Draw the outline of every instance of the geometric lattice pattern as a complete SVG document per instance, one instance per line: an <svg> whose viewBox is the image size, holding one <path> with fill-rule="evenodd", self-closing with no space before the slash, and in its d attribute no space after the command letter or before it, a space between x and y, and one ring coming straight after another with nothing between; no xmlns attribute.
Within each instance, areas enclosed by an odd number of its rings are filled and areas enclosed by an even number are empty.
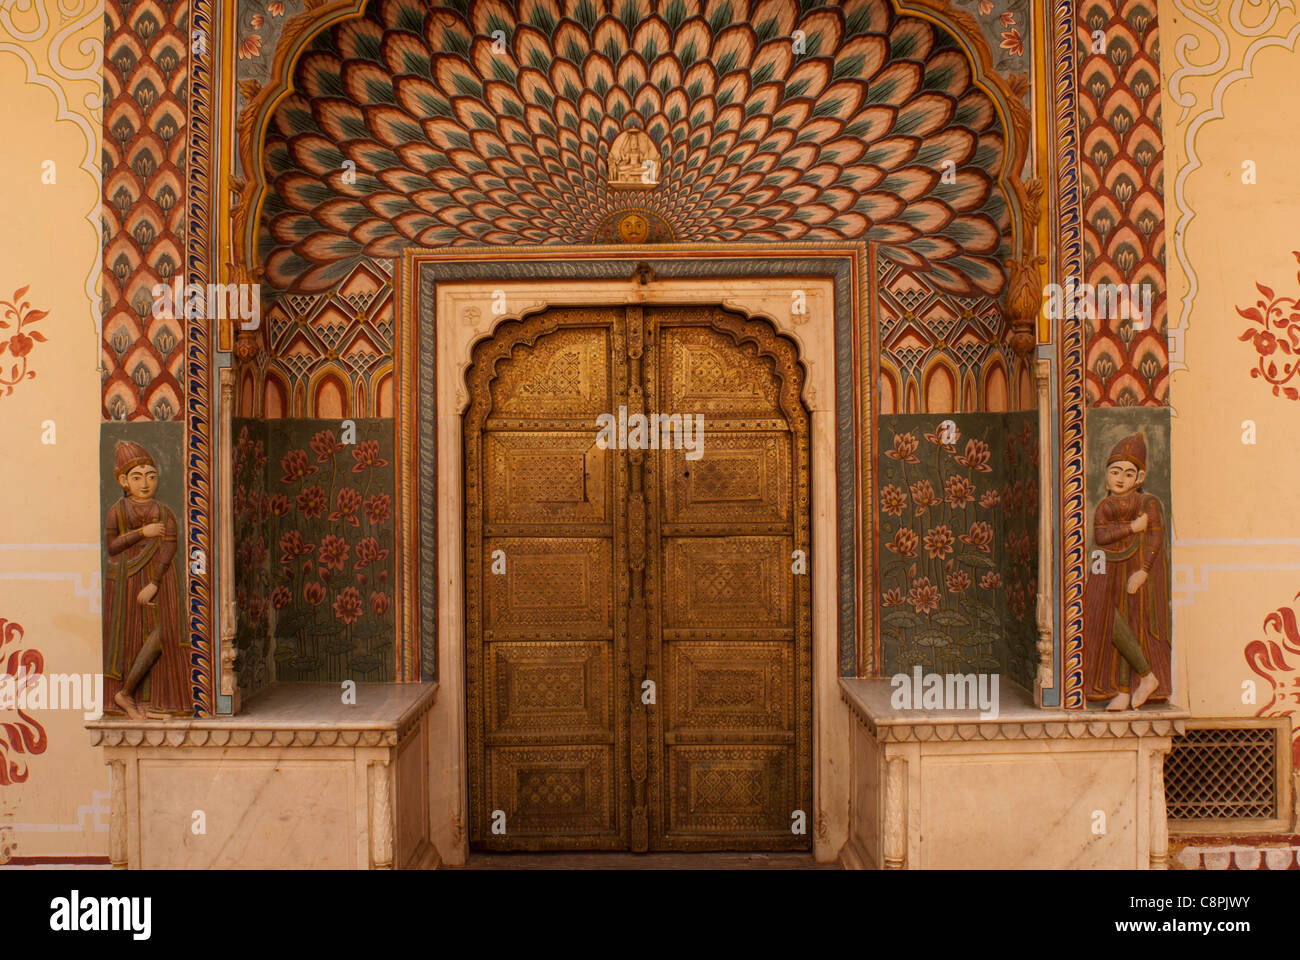
<svg viewBox="0 0 1300 960"><path fill-rule="evenodd" d="M1173 738L1171 751L1165 759L1164 774L1168 817L1173 820L1235 820L1270 819L1278 817L1277 729L1273 728L1203 728L1187 730L1185 736Z"/></svg>
<svg viewBox="0 0 1300 960"><path fill-rule="evenodd" d="M105 1L103 159L103 341L101 347L104 371L102 417L107 420L181 420L184 408L181 381L184 350L183 320L153 317L153 285L168 284L183 273L182 230L185 213L185 153L187 141L188 3Z"/></svg>
<svg viewBox="0 0 1300 960"><path fill-rule="evenodd" d="M1161 109L1158 29L1155 0L1128 0L1116 4L1083 0L1076 22L1079 69L1080 164L1083 196L1083 277L1090 284L1148 283L1153 289L1150 328L1135 331L1133 319L1108 317L1087 321L1085 331L1087 404L1102 406L1160 405L1167 402L1169 370L1165 324L1166 304ZM1094 52L1096 30L1103 34L1102 52Z"/></svg>
<svg viewBox="0 0 1300 960"><path fill-rule="evenodd" d="M239 410L241 416L266 415L268 390L283 392L280 416L318 417L320 385L330 379L340 385L345 397L343 416L391 416L391 383L394 330L392 263L365 260L355 266L336 288L321 294L290 294L280 297L263 317L264 348L257 356L253 390L254 410Z"/></svg>
<svg viewBox="0 0 1300 960"><path fill-rule="evenodd" d="M969 296L1000 292L1009 213L994 177L1003 165L1007 137L990 97L974 85L969 59L950 33L925 20L896 13L888 0L850 0L842 5L815 6L790 0L613 0L468 0L448 5L389 0L316 36L295 65L294 89L271 117L264 144L269 186L260 226L258 259L277 289L316 293L334 287L361 257L391 259L408 246L588 244L628 210L644 210L679 242L869 240L946 292ZM620 133L635 129L648 136L655 175L647 189L610 186L610 149Z"/></svg>
<svg viewBox="0 0 1300 960"><path fill-rule="evenodd" d="M922 272L878 255L876 275L877 306L883 379L882 412L891 413L1002 411L1008 409L1006 402L1020 360L1002 341L1005 322L997 299L989 296L958 297L936 289ZM1000 401L989 405L987 384L1000 376ZM951 397L951 403L941 403L929 402L941 395ZM936 389L935 378L945 378L943 388Z"/></svg>

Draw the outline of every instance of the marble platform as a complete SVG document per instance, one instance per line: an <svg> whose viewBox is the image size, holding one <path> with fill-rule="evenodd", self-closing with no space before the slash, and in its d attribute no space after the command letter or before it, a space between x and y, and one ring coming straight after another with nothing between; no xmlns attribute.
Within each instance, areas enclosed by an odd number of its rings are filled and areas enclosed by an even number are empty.
<svg viewBox="0 0 1300 960"><path fill-rule="evenodd" d="M439 857L429 838L429 712L437 696L437 684L356 684L355 704L345 703L338 683L280 683L249 699L238 716L191 720L136 721L116 716L87 722L94 746L101 746L112 773L110 859L118 869L271 868L381 869L437 866Z"/></svg>
<svg viewBox="0 0 1300 960"><path fill-rule="evenodd" d="M840 856L847 867L900 869L1165 868L1169 854L1163 783L1163 758L1190 716L1185 708L1151 704L1138 711L1108 712L1035 708L1031 694L1008 681L1000 684L996 719L981 720L978 710L897 710L890 703L894 688L888 678L840 679L840 690L851 716L850 836Z"/></svg>

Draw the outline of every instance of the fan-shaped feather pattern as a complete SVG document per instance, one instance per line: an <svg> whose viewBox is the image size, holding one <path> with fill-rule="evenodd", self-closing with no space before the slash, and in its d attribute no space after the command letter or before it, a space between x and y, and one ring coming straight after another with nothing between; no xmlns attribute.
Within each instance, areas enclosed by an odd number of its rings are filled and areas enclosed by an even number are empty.
<svg viewBox="0 0 1300 960"><path fill-rule="evenodd" d="M407 244L589 244L600 225L630 208L650 212L681 242L870 239L908 268L929 272L940 290L970 296L999 291L1011 216L999 184L1007 147L999 115L959 48L929 22L894 12L888 0L851 0L835 7L780 0L464 0L440 6L408 0L374 0L362 17L337 24L311 42L295 67L294 88L269 123L263 156L270 183L259 242L270 282L283 289L318 290L346 274L360 257L393 257ZM657 183L645 189L609 186L611 149L617 136L630 129L643 129L657 150Z"/></svg>
<svg viewBox="0 0 1300 960"><path fill-rule="evenodd" d="M424 44L420 36L404 32L394 31L384 35L381 51L381 59L395 77L408 75L421 76L428 76L430 72L430 51Z"/></svg>

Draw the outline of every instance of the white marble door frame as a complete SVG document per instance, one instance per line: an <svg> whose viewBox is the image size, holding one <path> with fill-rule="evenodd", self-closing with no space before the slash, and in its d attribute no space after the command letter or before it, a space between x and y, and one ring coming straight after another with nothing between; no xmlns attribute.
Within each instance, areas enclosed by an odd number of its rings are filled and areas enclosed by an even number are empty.
<svg viewBox="0 0 1300 960"><path fill-rule="evenodd" d="M806 372L804 400L810 412L812 512L814 809L807 817L817 861L834 861L847 838L849 797L849 717L838 688L837 505L836 489L834 288L831 278L787 279L663 279L641 284L634 280L440 282L436 289L437 396L436 400L438 604L437 636L440 692L432 711L430 812L433 840L445 864L463 864L468 854L464 591L464 522L462 416L469 403L465 378L474 344L487 337L501 323L548 307L630 304L719 305L767 320L797 343ZM806 293L807 314L793 314L791 290L796 286ZM508 312L500 316L492 311L503 293Z"/></svg>

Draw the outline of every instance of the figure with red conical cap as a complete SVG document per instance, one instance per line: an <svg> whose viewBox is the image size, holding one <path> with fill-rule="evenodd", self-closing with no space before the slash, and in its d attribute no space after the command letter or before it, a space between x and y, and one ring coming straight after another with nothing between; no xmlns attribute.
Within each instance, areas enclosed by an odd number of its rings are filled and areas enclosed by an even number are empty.
<svg viewBox="0 0 1300 960"><path fill-rule="evenodd" d="M188 644L183 641L179 589L175 565L178 525L173 511L155 499L160 474L152 457L142 445L131 441L118 441L115 450L114 475L124 494L108 511L104 531L108 560L104 583L104 666L106 703L114 704L133 719L161 718L193 711L188 680L190 664Z"/></svg>
<svg viewBox="0 0 1300 960"><path fill-rule="evenodd" d="M1170 694L1171 655L1168 578L1164 558L1164 522L1160 500L1141 489L1148 472L1145 437L1140 433L1123 438L1112 450L1107 460L1106 479L1108 494L1097 506L1094 517L1094 542L1104 554L1103 570L1091 574L1084 591L1084 684L1087 700L1108 700L1107 710L1137 709L1149 700L1166 700Z"/></svg>

